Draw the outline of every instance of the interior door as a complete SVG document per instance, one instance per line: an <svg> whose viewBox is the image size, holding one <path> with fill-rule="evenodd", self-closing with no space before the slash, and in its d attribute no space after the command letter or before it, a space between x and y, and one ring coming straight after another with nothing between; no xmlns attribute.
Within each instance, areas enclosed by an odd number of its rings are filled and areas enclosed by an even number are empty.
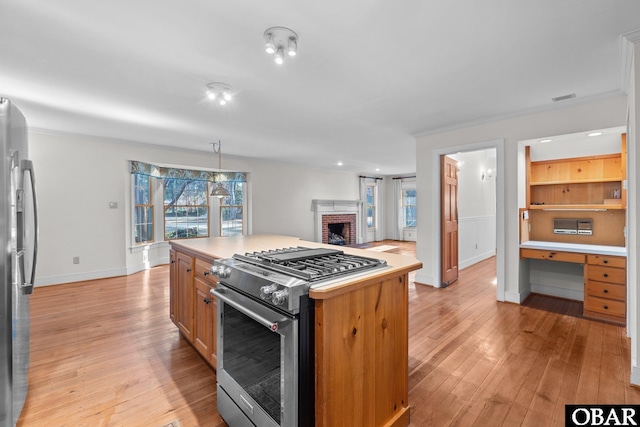
<svg viewBox="0 0 640 427"><path fill-rule="evenodd" d="M441 262L441 284L444 288L458 279L458 228L457 193L457 161L447 156L441 156Z"/></svg>

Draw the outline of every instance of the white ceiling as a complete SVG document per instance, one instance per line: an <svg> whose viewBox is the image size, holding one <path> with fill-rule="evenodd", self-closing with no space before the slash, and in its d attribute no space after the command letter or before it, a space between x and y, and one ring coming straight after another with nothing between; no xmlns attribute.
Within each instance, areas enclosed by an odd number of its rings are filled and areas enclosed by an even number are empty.
<svg viewBox="0 0 640 427"><path fill-rule="evenodd" d="M102 1L72 0L2 0L0 7L0 95L10 98L22 109L31 127L123 139L211 152L210 141L222 139L224 154L274 159L327 168L366 173L395 174L415 171L415 134L555 105L550 98L575 93L577 97L566 104L621 91L622 86L620 34L640 29L640 0L515 0L399 1L363 0L302 2L298 0L269 1L171 0ZM279 67L264 51L263 31L272 26L286 26L299 33L298 55ZM206 84L218 80L234 87L235 98L224 108L205 99Z"/></svg>

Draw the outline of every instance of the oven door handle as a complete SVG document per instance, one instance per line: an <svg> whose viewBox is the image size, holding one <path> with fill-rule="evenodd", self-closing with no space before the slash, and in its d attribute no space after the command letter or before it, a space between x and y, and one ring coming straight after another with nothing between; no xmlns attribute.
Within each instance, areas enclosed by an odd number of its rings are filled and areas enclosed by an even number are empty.
<svg viewBox="0 0 640 427"><path fill-rule="evenodd" d="M272 321L250 309L245 304L235 301L231 296L226 293L223 293L226 289L210 289L210 294L228 304L232 307L256 321L274 332L278 331L280 325L290 322L290 319L284 317Z"/></svg>

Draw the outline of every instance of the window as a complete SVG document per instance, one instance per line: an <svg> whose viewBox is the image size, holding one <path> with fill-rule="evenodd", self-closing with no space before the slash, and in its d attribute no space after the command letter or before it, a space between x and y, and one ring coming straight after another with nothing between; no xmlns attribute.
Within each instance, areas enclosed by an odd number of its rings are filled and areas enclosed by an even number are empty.
<svg viewBox="0 0 640 427"><path fill-rule="evenodd" d="M133 174L134 181L133 185L134 191L134 240L135 244L150 243L154 241L154 211L152 197L152 178L146 175Z"/></svg>
<svg viewBox="0 0 640 427"><path fill-rule="evenodd" d="M416 209L416 202L417 192L415 188L411 189L402 189L402 204L403 226L406 227L416 227L417 222Z"/></svg>
<svg viewBox="0 0 640 427"><path fill-rule="evenodd" d="M376 220L375 215L376 217L375 194L375 183L369 184L369 182L366 186L366 201L367 223L367 227L371 228L375 227Z"/></svg>
<svg viewBox="0 0 640 427"><path fill-rule="evenodd" d="M164 192L165 240L199 237L209 237L209 208L208 185L207 181L184 179L165 178L163 182Z"/></svg>
<svg viewBox="0 0 640 427"><path fill-rule="evenodd" d="M243 234L243 212L244 182L230 181L228 182L222 182L223 187L230 193L230 196L222 199L220 206L220 236L237 236Z"/></svg>

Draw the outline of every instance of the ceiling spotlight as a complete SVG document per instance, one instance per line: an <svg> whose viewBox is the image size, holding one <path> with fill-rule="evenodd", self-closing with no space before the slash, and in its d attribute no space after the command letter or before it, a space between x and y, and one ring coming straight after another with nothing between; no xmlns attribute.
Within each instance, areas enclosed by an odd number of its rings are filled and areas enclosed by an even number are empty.
<svg viewBox="0 0 640 427"><path fill-rule="evenodd" d="M269 33L265 48L266 53L270 54L274 54L276 50L275 45L273 39L273 35Z"/></svg>
<svg viewBox="0 0 640 427"><path fill-rule="evenodd" d="M297 52L297 45L298 37L296 33L290 29L285 27L271 27L265 31L263 36L265 41L265 51L269 54L275 54L275 62L279 65L283 64L284 60L284 55L285 49L289 56L296 56Z"/></svg>
<svg viewBox="0 0 640 427"><path fill-rule="evenodd" d="M552 141L552 139L542 139L538 141L541 143L547 143Z"/></svg>
<svg viewBox="0 0 640 427"><path fill-rule="evenodd" d="M289 56L296 56L297 52L297 43L295 38L290 37L288 45L288 49L287 52Z"/></svg>
<svg viewBox="0 0 640 427"><path fill-rule="evenodd" d="M602 135L604 133L600 132L596 131L597 132L592 132L587 134L587 136L591 137L598 136Z"/></svg>
<svg viewBox="0 0 640 427"><path fill-rule="evenodd" d="M230 101L232 97L231 93L232 87L226 83L216 82L211 83L207 84L207 97L211 100L219 100L218 103L220 105L226 105L228 101Z"/></svg>
<svg viewBox="0 0 640 427"><path fill-rule="evenodd" d="M275 58L274 60L276 64L281 65L283 64L284 57L283 55L283 51L282 47L279 47L276 52L275 54Z"/></svg>

